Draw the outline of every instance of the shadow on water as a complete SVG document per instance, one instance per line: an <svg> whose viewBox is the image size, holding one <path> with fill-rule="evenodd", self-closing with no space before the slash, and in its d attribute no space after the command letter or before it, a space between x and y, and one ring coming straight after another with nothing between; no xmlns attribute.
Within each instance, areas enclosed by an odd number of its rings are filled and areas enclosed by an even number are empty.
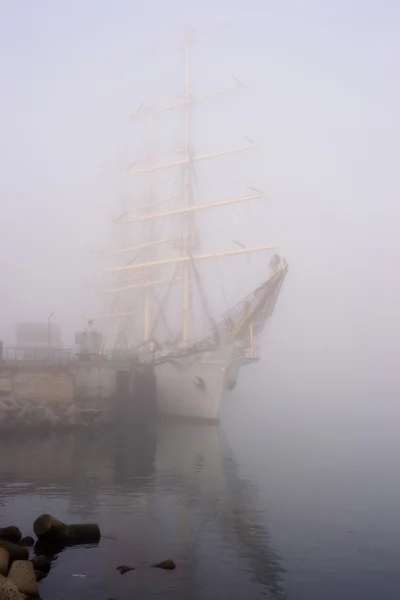
<svg viewBox="0 0 400 600"><path fill-rule="evenodd" d="M43 600L62 591L65 597L84 598L129 598L136 594L145 598L219 598L268 597L280 599L284 597L281 582L283 572L279 558L270 547L268 533L262 525L263 515L257 515L252 506L253 488L238 475L238 466L217 425L167 424L146 428L122 428L112 431L84 431L73 433L8 436L0 440L0 522L18 524L25 534L31 533L33 519L40 513L50 512L67 522L98 521L103 534L100 544L81 547L36 548L34 552L45 552L54 563L49 577L40 585ZM171 557L179 567L172 573L150 568L153 563ZM121 563L136 566L134 571L122 577L115 569Z"/></svg>

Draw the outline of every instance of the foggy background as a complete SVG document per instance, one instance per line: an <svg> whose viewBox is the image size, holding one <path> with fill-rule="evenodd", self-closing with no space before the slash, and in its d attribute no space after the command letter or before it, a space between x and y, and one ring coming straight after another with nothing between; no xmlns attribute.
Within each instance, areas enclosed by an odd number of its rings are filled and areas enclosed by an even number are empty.
<svg viewBox="0 0 400 600"><path fill-rule="evenodd" d="M263 1L202 3L165 2L47 1L32 2L0 2L0 55L2 79L0 168L1 220L0 251L0 340L12 345L14 322L46 320L50 312L62 326L64 346L72 345L73 332L85 326L81 315L90 312L102 267L92 249L109 249L109 212L118 213L121 175L136 132L128 117L147 99L154 104L166 103L182 92L182 75L177 60L184 27L189 20L199 32L196 90L205 93L231 84L232 74L252 86L238 99L232 96L206 107L216 115L200 151L214 151L242 143L245 134L263 144L255 159L258 176L247 183L268 191L269 199L263 203L262 223L257 222L257 243L265 225L265 243L276 243L291 267L265 339L264 368L258 371L256 388L261 391L267 380L274 393L292 391L291 403L299 409L310 396L317 405L325 390L332 391L330 409L373 410L374 419L388 403L393 406L400 389L398 371L400 341L398 258L399 186L398 154L399 136L398 32L400 8L396 1L372 2ZM221 137L214 138L213 123L222 122ZM228 263L226 275L238 278L233 263ZM249 385L255 373L254 366L243 375ZM250 245L251 236L247 227L245 244Z"/></svg>

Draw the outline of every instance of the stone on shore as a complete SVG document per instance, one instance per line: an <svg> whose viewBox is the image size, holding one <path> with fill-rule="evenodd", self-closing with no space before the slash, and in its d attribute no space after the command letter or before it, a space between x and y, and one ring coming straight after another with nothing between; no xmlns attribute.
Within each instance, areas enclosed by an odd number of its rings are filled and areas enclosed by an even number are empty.
<svg viewBox="0 0 400 600"><path fill-rule="evenodd" d="M23 596L16 585L8 579L3 576L0 576L0 600L23 600Z"/></svg>
<svg viewBox="0 0 400 600"><path fill-rule="evenodd" d="M21 593L29 597L38 597L38 587L34 568L32 563L28 560L22 561L16 559L12 565L8 575L8 580L15 584Z"/></svg>
<svg viewBox="0 0 400 600"><path fill-rule="evenodd" d="M9 565L10 561L10 557L9 552L5 549L0 547L0 575L5 576L8 574Z"/></svg>
<svg viewBox="0 0 400 600"><path fill-rule="evenodd" d="M22 534L18 527L14 526L7 526L9 527L0 528L0 539L2 540L6 540L15 543L19 543L22 537Z"/></svg>
<svg viewBox="0 0 400 600"><path fill-rule="evenodd" d="M23 537L19 542L19 544L23 546L30 547L34 545L35 543L35 542L34 538L30 536L25 536L27 537Z"/></svg>
<svg viewBox="0 0 400 600"><path fill-rule="evenodd" d="M10 563L16 560L29 560L29 552L27 548L11 542L4 540L0 539L0 548L3 548L7 550L10 556Z"/></svg>

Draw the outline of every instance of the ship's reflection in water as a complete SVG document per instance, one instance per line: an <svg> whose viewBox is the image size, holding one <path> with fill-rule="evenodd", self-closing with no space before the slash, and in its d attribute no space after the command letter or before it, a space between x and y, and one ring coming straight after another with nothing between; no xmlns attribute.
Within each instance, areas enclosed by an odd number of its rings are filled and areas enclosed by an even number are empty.
<svg viewBox="0 0 400 600"><path fill-rule="evenodd" d="M25 534L31 533L33 519L40 513L49 512L68 522L97 521L104 535L98 547L69 548L56 552L52 572L41 585L42 597L86 598L174 598L195 599L284 597L281 584L283 570L278 557L270 546L267 532L257 520L252 501L254 490L239 476L235 459L217 426L182 424L154 428L68 434L31 435L22 437L8 436L0 440L0 500L1 522L18 524ZM174 572L168 572L151 568L151 563L172 557L179 566ZM121 577L115 568L121 564L133 565L136 570Z"/></svg>

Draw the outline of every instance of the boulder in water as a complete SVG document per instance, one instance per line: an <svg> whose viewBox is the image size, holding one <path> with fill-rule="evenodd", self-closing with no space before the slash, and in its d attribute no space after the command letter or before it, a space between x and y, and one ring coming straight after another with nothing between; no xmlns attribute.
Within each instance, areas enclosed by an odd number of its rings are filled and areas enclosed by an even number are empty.
<svg viewBox="0 0 400 600"><path fill-rule="evenodd" d="M32 558L31 562L35 570L35 571L39 571L45 573L45 574L49 573L49 572L51 568L51 563L50 559L43 555L39 555Z"/></svg>
<svg viewBox="0 0 400 600"><path fill-rule="evenodd" d="M41 571L37 570L35 570L36 581L39 582L44 579L47 575L47 574Z"/></svg>
<svg viewBox="0 0 400 600"><path fill-rule="evenodd" d="M117 569L121 574L122 575L130 571L133 571L134 569L134 567L132 567L125 565L121 565L117 567Z"/></svg>
<svg viewBox="0 0 400 600"><path fill-rule="evenodd" d="M159 568L166 570L172 570L176 568L176 566L175 562L171 559L167 559L167 560L161 562L154 565L154 567Z"/></svg>
<svg viewBox="0 0 400 600"><path fill-rule="evenodd" d="M98 542L101 537L100 529L97 524L74 524L68 525L60 521L51 515L47 514L43 514L34 521L34 531L40 542L52 542L61 541L70 544L74 544L94 542Z"/></svg>

